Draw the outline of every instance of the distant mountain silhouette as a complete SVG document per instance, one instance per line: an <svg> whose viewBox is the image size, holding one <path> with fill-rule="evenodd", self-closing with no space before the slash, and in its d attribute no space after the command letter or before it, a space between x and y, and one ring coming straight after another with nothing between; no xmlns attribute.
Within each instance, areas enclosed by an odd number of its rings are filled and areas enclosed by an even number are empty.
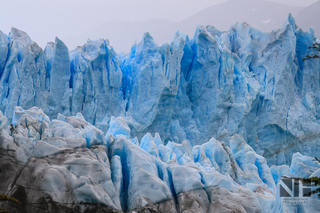
<svg viewBox="0 0 320 213"><path fill-rule="evenodd" d="M273 30L282 26L288 15L290 12L293 16L303 9L300 7L294 7L282 4L272 2L256 0L230 0L226 2L215 6L213 6L208 8L192 16L177 24L179 30L184 31L189 30L187 26L191 27L194 29L197 24L207 25L211 25L215 26L219 30L227 31L229 27L237 22L246 22L252 26L264 32L268 32Z"/></svg>
<svg viewBox="0 0 320 213"><path fill-rule="evenodd" d="M314 3L307 7L303 9L295 16L297 25L303 29L303 30L307 30L312 26L314 30L317 37L318 38L320 39L320 1L319 1L315 3Z"/></svg>
<svg viewBox="0 0 320 213"><path fill-rule="evenodd" d="M64 38L63 39L70 49L74 49L76 46L84 44L89 37L92 40L100 38L105 38L109 39L111 45L118 52L124 51L129 52L131 46L135 41L139 42L145 32L149 32L154 38L157 43L161 44L172 39L176 31L179 31L187 34L192 38L197 25L213 25L219 30L224 31L237 22L246 22L252 26L264 32L269 32L283 25L289 13L291 13L294 17L304 8L300 7L294 7L278 3L258 0L230 0L221 4L212 6L199 12L196 14L180 22L174 22L163 19L158 19L141 22L122 22L120 21L108 22L85 33L74 37Z"/></svg>

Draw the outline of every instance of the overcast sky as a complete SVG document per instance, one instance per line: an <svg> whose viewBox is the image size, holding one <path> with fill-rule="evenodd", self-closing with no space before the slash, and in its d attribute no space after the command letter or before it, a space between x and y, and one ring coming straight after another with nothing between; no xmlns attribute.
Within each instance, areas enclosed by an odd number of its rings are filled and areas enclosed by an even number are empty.
<svg viewBox="0 0 320 213"><path fill-rule="evenodd" d="M110 20L135 21L141 21L159 18L166 19L173 21L180 21L212 5L219 4L227 0L89 0L19 0L0 0L0 30L7 34L10 32L11 27L15 27L28 33L32 40L36 41L43 48L47 41L54 41L55 36L62 38L79 34L85 32ZM268 0L295 6L308 6L318 0Z"/></svg>

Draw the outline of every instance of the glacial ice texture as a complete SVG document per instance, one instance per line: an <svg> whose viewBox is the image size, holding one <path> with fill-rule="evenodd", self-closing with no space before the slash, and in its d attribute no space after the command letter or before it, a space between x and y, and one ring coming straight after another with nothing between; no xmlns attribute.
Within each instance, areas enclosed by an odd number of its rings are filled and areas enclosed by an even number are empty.
<svg viewBox="0 0 320 213"><path fill-rule="evenodd" d="M169 142L165 145L159 134L146 133L140 141L130 136L131 130L123 117L111 117L108 133L104 136L103 132L85 120L80 112L75 116L65 116L58 114L57 118L50 121L47 115L40 109L36 107L26 110L19 107L15 107L13 119L15 126L8 127L7 118L0 113L0 175L3 179L0 184L0 193L6 193L11 196L16 196L22 201L25 212L38 212L40 208L45 212L54 212L54 207L63 212L70 212L69 209L79 212L93 211L95 206L99 206L106 212L188 212L261 212L265 213L292 212L293 208L291 204L281 203L282 199L279 195L279 176L285 175L291 177L309 177L319 174L320 164L310 157L297 153L293 155L291 166L283 165L269 167L265 158L255 152L251 146L247 144L241 135L236 134L230 138L230 145L212 138L204 144L191 147L185 139L182 143ZM314 194L309 200L313 205L302 205L295 209L305 212L319 212L320 200Z"/></svg>
<svg viewBox="0 0 320 213"><path fill-rule="evenodd" d="M141 139L146 132L154 133L158 132L165 142L172 141L179 143L186 139L191 146L201 144L213 137L229 142L232 135L239 134L260 154L267 158L269 164L289 164L293 152L300 151L305 154L316 156L320 153L318 136L320 128L319 123L319 60L301 60L306 54L313 55L312 49L308 49L316 40L313 31L304 32L296 26L293 19L290 15L283 27L270 33L262 33L244 23L236 24L226 32L220 32L211 26L197 28L193 40L180 33L176 34L173 40L160 46L155 43L147 32L140 43L133 46L128 55L118 55L106 40L88 41L85 45L70 52L61 40L57 38L54 44L49 42L44 51L23 32L13 28L9 35L1 33L0 78L1 111L12 121L14 107L30 108L34 106L41 107L52 120L60 113L69 116L81 112L87 121L107 132L111 116L124 116L130 127L132 136Z"/></svg>
<svg viewBox="0 0 320 213"><path fill-rule="evenodd" d="M274 165L291 164L292 153L299 152L306 155L320 158L320 86L320 59L302 60L307 55L315 55L315 50L307 48L317 41L312 28L306 33L297 27L290 14L282 28L265 34L244 23L236 23L226 32L220 32L212 26L198 26L193 38L177 32L172 41L161 45L156 44L150 34L146 33L140 43L133 45L128 54L117 54L106 40L90 41L70 52L63 42L57 38L43 50L25 33L13 28L8 35L0 32L0 109L7 118L9 123L14 123L14 109L17 105L27 110L35 106L40 108L51 120L57 118L59 112L62 116L75 116L80 112L86 121L107 133L112 117L122 116L130 129L130 136L140 141L147 132L153 134L158 133L165 145L170 141L181 144L184 140L191 146L200 145L208 141L213 137L229 145L232 136L238 134L260 155L266 158L269 166Z"/></svg>

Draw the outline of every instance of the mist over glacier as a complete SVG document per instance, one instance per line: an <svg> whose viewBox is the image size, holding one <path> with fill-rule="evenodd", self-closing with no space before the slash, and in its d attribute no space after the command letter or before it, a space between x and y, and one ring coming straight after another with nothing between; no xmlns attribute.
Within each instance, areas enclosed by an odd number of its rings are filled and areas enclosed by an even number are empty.
<svg viewBox="0 0 320 213"><path fill-rule="evenodd" d="M158 46L149 33L145 33L140 43L134 44L128 54L118 53L103 39L88 42L72 51L58 38L43 50L24 32L14 28L6 35L0 31L0 143L3 156L9 156L8 165L13 162L21 166L19 174L5 191L15 195L21 185L29 196L28 201L35 203L49 193L51 201L71 207L75 203L93 203L118 211L131 211L151 206L161 212L180 212L184 210L201 208L202 212L217 210L224 211L230 209L240 212L268 212L291 211L292 207L281 203L277 191L279 179L282 175L297 177L304 175L308 177L319 173L320 166L312 161L312 157L320 157L320 87L320 59L302 60L307 55L315 55L316 51L309 48L317 39L312 28L306 32L297 27L290 14L282 28L265 34L245 23L234 24L227 32L222 32L212 26L198 26L192 39L178 31L170 42ZM314 211L320 204L313 206L299 206L302 211ZM38 180L30 185L23 177ZM34 192L29 188L39 190L39 194Z"/></svg>

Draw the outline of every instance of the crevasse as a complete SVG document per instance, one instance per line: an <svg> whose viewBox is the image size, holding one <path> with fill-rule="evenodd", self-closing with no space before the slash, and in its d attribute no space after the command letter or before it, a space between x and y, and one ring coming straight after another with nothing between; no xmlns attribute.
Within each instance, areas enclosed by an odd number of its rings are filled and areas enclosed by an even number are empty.
<svg viewBox="0 0 320 213"><path fill-rule="evenodd" d="M162 212L254 212L317 212L320 207L317 197L313 195L313 205L298 204L297 208L282 202L279 196L279 183L282 176L311 178L320 175L320 165L313 159L320 154L319 97L320 59L302 60L307 55L317 54L309 47L317 40L312 29L305 33L296 26L290 14L283 27L270 33L263 33L244 23L237 23L226 32L221 32L211 26L198 26L192 39L178 31L172 41L161 45L156 44L150 34L146 33L140 43L133 45L128 54L117 54L107 40L90 41L70 52L63 42L57 38L54 43L49 43L44 51L23 32L13 28L8 36L0 31L0 142L1 174L0 192L12 196L24 194L22 201L26 212L33 212L50 205L60 205L60 210L70 209L82 212L98 207L111 212L128 212L150 210Z"/></svg>
<svg viewBox="0 0 320 213"><path fill-rule="evenodd" d="M290 14L282 28L264 34L245 23L236 23L226 32L221 32L211 26L198 26L192 40L182 33L177 32L171 42L160 45L156 44L150 34L146 33L140 43L133 45L128 54L117 54L107 40L90 41L70 52L63 42L57 38L54 43L49 43L44 51L23 32L13 28L8 36L0 31L0 109L11 123L14 112L14 106L19 106L26 110L37 105L51 119L55 119L59 113L65 116L73 116L80 112L86 120L106 133L109 127L111 116L122 116L131 130L131 136L140 140L149 131L152 135L158 132L165 145L170 141L181 144L184 139L192 146L204 144L212 137L229 145L232 135L239 134L260 155L265 157L270 165L290 164L292 154L298 151L306 155L319 157L320 149L318 137L320 133L319 59L301 60L307 55L313 55L315 50L307 48L317 41L312 28L306 33L296 26L294 19Z"/></svg>

